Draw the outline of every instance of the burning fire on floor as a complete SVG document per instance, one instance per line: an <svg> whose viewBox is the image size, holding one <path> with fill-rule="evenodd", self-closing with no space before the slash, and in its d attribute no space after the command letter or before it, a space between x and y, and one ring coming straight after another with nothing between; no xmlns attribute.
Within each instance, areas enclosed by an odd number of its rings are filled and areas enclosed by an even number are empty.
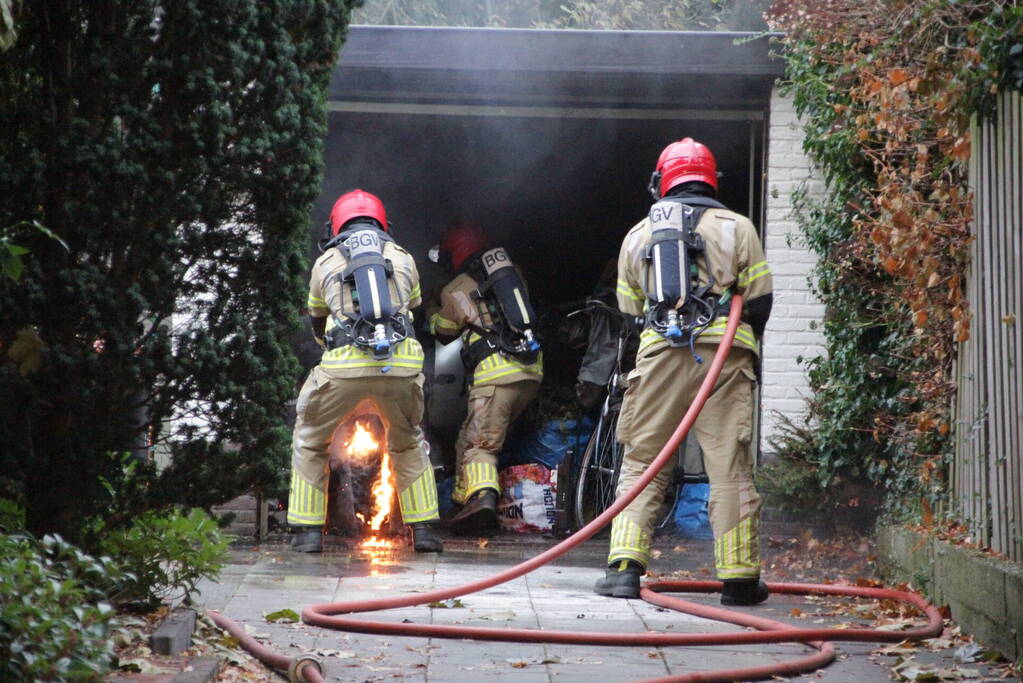
<svg viewBox="0 0 1023 683"><path fill-rule="evenodd" d="M349 420L336 436L340 446L331 449L331 470L341 470L347 481L337 489L349 509L338 514L353 516L360 521L358 532L362 537L358 547L374 566L394 564L393 553L404 545L402 534L404 530L398 511L396 478L391 456L386 446L382 421L374 414L366 415L360 414L353 420ZM359 481L371 476L378 469L367 496ZM331 494L336 493L332 486Z"/></svg>

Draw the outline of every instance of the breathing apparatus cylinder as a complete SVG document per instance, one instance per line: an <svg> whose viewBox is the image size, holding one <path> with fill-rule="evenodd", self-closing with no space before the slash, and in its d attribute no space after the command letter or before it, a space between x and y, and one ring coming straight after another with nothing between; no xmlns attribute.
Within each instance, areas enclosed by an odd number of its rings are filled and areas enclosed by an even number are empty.
<svg viewBox="0 0 1023 683"><path fill-rule="evenodd" d="M354 343L368 347L376 360L382 360L390 357L392 344L405 338L407 331L403 322L396 327L395 322L399 315L390 295L389 282L393 272L392 264L383 257L384 242L391 241L390 235L372 225L359 223L348 229L338 247L348 259L348 265L341 274L342 284L352 287L352 300L358 310L342 313L346 319L341 325Z"/></svg>
<svg viewBox="0 0 1023 683"><path fill-rule="evenodd" d="M532 328L536 321L536 317L523 282L503 247L496 247L482 253L479 260L487 277L477 290L481 300L489 300L495 303L503 320L510 330L521 335L521 339L514 345L518 347L512 350L516 353L536 353L541 349Z"/></svg>
<svg viewBox="0 0 1023 683"><path fill-rule="evenodd" d="M650 263L645 290L650 306L649 316L653 327L665 337L671 346L682 346L685 341L678 310L684 304L688 294L691 272L695 264L691 263L690 250L687 240L685 217L691 219L692 207L675 201L659 201L651 208L649 216L652 230L647 256Z"/></svg>

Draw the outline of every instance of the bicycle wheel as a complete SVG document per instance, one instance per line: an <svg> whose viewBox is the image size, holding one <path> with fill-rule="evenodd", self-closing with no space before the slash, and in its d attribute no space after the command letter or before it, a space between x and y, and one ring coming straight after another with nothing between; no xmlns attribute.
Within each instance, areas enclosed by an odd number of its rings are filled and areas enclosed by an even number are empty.
<svg viewBox="0 0 1023 683"><path fill-rule="evenodd" d="M610 408L606 404L596 428L588 441L578 472L575 496L575 517L577 526L581 527L590 522L614 502L616 486L618 482L623 451L622 445L617 442L616 433L620 407L620 403Z"/></svg>

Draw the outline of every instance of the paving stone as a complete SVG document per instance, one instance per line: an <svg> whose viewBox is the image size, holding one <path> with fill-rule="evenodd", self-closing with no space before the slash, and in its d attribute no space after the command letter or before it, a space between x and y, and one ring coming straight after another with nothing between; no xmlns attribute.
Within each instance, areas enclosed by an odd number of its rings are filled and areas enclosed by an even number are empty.
<svg viewBox="0 0 1023 683"><path fill-rule="evenodd" d="M224 602L223 613L270 637L266 643L288 656L301 652L342 652L352 656L324 656L328 681L366 681L381 680L457 683L508 681L512 683L601 683L663 677L676 670L690 672L720 660L726 668L757 665L764 657L795 658L806 649L788 644L686 648L579 646L397 637L338 632L304 625L267 624L261 614L287 606L298 611L312 603L384 596L412 596L435 588L461 586L496 573L549 547L549 542L526 537L507 540L497 536L482 552L474 542L459 541L451 546L460 549L440 555L394 554L394 565L374 566L355 551L336 549L318 556L291 553L285 545L267 546L234 555L228 569L234 578L210 591L210 598ZM589 541L572 554L576 556L480 593L460 597L463 608L443 609L416 606L351 617L391 622L409 619L417 623L456 623L491 628L519 627L619 633L640 633L652 628L693 632L734 631L739 627L663 611L642 601L610 599L592 594L592 584L600 575L608 541ZM889 671L865 658L874 645L863 644L855 655L826 669L823 681L888 682ZM767 605L742 611L784 621L792 606L804 604L798 599L775 597ZM692 562L707 562L709 557L688 553L665 553L657 562L664 571L698 569ZM693 594L684 597L700 604L717 605L717 596Z"/></svg>
<svg viewBox="0 0 1023 683"><path fill-rule="evenodd" d="M172 611L150 637L150 646L154 653L165 655L176 655L189 647L194 630L197 616L195 610L184 608L180 608Z"/></svg>
<svg viewBox="0 0 1023 683"><path fill-rule="evenodd" d="M194 657L189 660L186 669L171 679L171 683L208 683L214 680L216 676L219 672L222 664L221 658L217 657Z"/></svg>

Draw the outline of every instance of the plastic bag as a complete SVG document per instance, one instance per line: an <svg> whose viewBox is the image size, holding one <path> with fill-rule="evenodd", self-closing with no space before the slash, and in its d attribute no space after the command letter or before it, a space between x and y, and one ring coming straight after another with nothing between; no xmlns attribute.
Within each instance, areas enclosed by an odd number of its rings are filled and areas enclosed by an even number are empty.
<svg viewBox="0 0 1023 683"><path fill-rule="evenodd" d="M556 419L548 422L535 431L526 432L520 429L507 440L505 449L500 458L501 465L541 464L548 468L556 468L562 461L569 450L579 453L583 450L594 427L594 420L588 416L584 416L580 419Z"/></svg>
<svg viewBox="0 0 1023 683"><path fill-rule="evenodd" d="M526 464L509 467L499 472L499 484L501 488L501 497L498 504L498 515L501 529L519 533L540 533L549 532L552 528L555 516L555 497L556 491L551 470L539 464Z"/></svg>
<svg viewBox="0 0 1023 683"><path fill-rule="evenodd" d="M710 485L705 483L687 483L682 488L675 508L674 521L676 532L683 537L695 539L713 539L713 533L710 526L708 514L708 505Z"/></svg>

